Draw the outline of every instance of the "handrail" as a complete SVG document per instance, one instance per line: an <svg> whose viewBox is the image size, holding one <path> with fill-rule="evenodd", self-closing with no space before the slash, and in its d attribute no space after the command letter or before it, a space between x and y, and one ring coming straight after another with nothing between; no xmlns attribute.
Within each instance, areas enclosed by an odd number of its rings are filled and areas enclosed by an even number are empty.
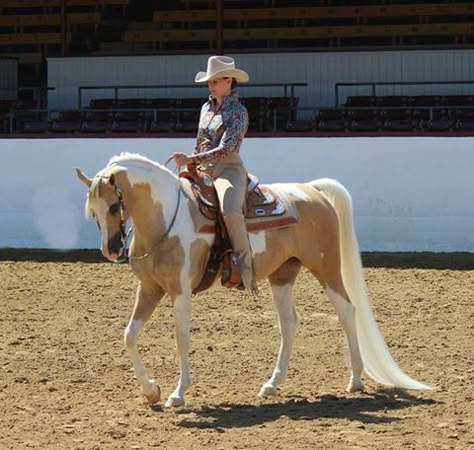
<svg viewBox="0 0 474 450"><path fill-rule="evenodd" d="M303 19L328 19L344 17L379 17L389 16L393 17L400 16L444 16L455 10L457 14L470 14L474 13L474 7L468 3L451 3L443 4L432 2L434 3L404 4L391 4L340 6L315 6L255 8L224 8L224 20L260 20ZM190 9L186 10L153 10L153 22L157 23L164 22L175 22L207 20L216 20L216 11L209 9Z"/></svg>
<svg viewBox="0 0 474 450"><path fill-rule="evenodd" d="M433 120L433 112L436 110L444 110L463 109L474 110L474 105L450 105L412 106L388 106L375 105L371 106L339 106L329 107L325 106L305 107L296 106L289 109L297 111L313 111L314 116L316 111L325 110L348 110L352 111L357 110L387 111L402 110L429 110L429 120Z"/></svg>
<svg viewBox="0 0 474 450"><path fill-rule="evenodd" d="M339 107L339 88L342 87L355 86L353 87L368 86L372 86L372 96L376 96L376 90L377 86L398 86L431 85L474 85L474 81L456 80L451 81L447 80L448 81L410 81L388 82L341 82L335 83L335 107Z"/></svg>
<svg viewBox="0 0 474 450"><path fill-rule="evenodd" d="M392 106L388 107L378 106L354 106L348 107L310 106L306 107L289 105L288 107L277 107L272 109L271 115L273 131L277 131L277 112L287 112L290 116L293 112L304 111L312 111L312 116L310 120L316 119L317 113L322 110L339 110L343 109L352 110L404 110L408 109L423 110L429 110L429 120L433 119L433 113L435 110L448 109L465 109L474 110L474 105L445 105L409 107L405 106ZM13 135L14 131L13 126L15 118L19 118L24 113L28 114L35 113L39 118L41 114L47 121L54 120L54 115L64 112L86 112L86 110L66 109L33 108L21 110L11 109L6 115L8 122L8 132ZM183 112L198 111L198 108L179 107L163 108L151 107L153 108L125 108L95 109L87 110L87 112L96 113L138 112L152 112L154 122L158 120L157 113L164 112L176 112L179 120L179 113ZM196 121L196 130L198 125Z"/></svg>
<svg viewBox="0 0 474 450"><path fill-rule="evenodd" d="M453 11L457 14L470 14L474 13L474 7L468 3L454 3L442 4L433 2L428 4L386 4L341 6L291 7L245 8L225 8L224 13L224 20L254 20L311 19L353 17L416 16L429 16L446 15ZM202 21L215 20L216 14L214 10L208 9L190 9L186 10L154 10L152 19L154 23L189 21Z"/></svg>
<svg viewBox="0 0 474 450"><path fill-rule="evenodd" d="M167 89L196 88L207 89L207 85L187 84L175 84L173 85L117 85L119 86L102 85L80 86L78 89L78 109L82 110L82 92L88 90L114 90L114 100L118 100L119 98L118 94L120 90L135 89ZM294 97L295 87L304 87L308 86L308 83L255 83L251 84L239 84L239 88L264 87L284 87L284 96L288 96L288 87L290 87L290 97L292 102Z"/></svg>

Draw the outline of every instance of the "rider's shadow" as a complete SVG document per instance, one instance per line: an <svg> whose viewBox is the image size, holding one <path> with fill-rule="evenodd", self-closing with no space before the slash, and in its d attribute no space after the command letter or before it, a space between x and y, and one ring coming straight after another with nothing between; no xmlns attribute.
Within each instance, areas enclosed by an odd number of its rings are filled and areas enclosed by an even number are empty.
<svg viewBox="0 0 474 450"><path fill-rule="evenodd" d="M214 407L204 407L197 410L183 409L182 413L193 413L195 417L182 419L177 425L188 428L211 429L224 429L248 427L275 421L284 416L292 420L345 419L353 421L358 421L364 424L378 424L395 422L402 419L387 415L388 411L395 411L421 405L430 405L440 403L436 400L419 398L411 395L403 391L391 390L370 394L366 394L362 397L339 397L331 395L325 395L314 401L294 399L278 403L258 405L224 404Z"/></svg>

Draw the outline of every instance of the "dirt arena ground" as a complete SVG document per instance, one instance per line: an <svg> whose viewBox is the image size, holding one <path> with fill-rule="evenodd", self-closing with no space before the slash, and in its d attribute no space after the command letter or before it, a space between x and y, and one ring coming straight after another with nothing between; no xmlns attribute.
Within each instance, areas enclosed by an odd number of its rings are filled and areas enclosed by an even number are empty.
<svg viewBox="0 0 474 450"><path fill-rule="evenodd" d="M0 251L0 449L154 449L463 449L474 448L474 256L470 254L365 254L364 259L368 284L378 322L397 361L413 377L436 386L436 391L420 393L384 389L365 378L367 390L361 394L347 394L343 391L348 381L347 358L342 330L329 303L315 280L303 271L296 286L297 307L301 319L288 380L277 398L263 400L256 397L261 384L271 375L278 347L278 329L267 283L261 283L261 296L257 301L237 291L222 290L195 298L192 323L191 368L194 383L187 396L188 406L172 410L148 406L134 377L122 343L122 333L132 308L136 281L126 265L103 264L95 252L55 253L46 252ZM162 387L163 402L176 384L178 360L175 356L174 331L170 302L166 297L143 332L139 345L147 367Z"/></svg>

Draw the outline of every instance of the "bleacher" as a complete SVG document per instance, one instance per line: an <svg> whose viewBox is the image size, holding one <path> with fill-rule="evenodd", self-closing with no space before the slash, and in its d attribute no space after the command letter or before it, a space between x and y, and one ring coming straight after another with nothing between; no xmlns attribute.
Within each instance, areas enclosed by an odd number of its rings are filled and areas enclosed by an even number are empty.
<svg viewBox="0 0 474 450"><path fill-rule="evenodd" d="M474 95L426 95L414 96L398 95L396 96L349 96L344 104L338 107L315 109L314 118L299 120L298 98L284 97L245 97L240 99L249 111L249 132L276 132L351 133L366 132L380 133L391 132L459 132L474 131ZM33 111L15 122L16 131L27 133L164 133L196 133L199 119L199 112L204 100L200 98L126 98L117 100L100 98L92 100L84 110L56 112L54 117L41 117ZM10 112L33 105L20 105L16 102L1 102L0 107L0 120L4 127L8 126Z"/></svg>
<svg viewBox="0 0 474 450"><path fill-rule="evenodd" d="M274 0L225 1L223 12L223 47L229 50L291 50L306 49L317 50L363 48L418 48L438 46L456 48L474 46L474 4L470 1L438 2L407 2L395 0L382 4L368 0L350 6L336 0L313 1L307 0L284 1ZM123 54L127 52L164 53L185 49L187 53L211 53L216 49L217 31L217 16L214 1L139 2L132 0L67 0L62 22L61 0L0 0L0 54L34 53L42 57L20 58L20 64L43 64L46 56L97 54Z"/></svg>
<svg viewBox="0 0 474 450"><path fill-rule="evenodd" d="M54 117L34 117L28 116L26 120L19 119L15 125L18 131L28 133L191 133L195 134L197 130L201 106L206 100L202 98L132 98L116 99L99 98L91 100L89 105L84 110L57 112ZM298 104L298 97L242 97L241 101L249 111L249 130L259 132L284 130L288 122L296 118L296 108ZM10 108L14 114L16 105L11 103ZM17 117L23 117L21 112Z"/></svg>
<svg viewBox="0 0 474 450"><path fill-rule="evenodd" d="M449 46L474 44L474 4L470 2L423 2L409 3L394 0L389 3L367 2L351 6L335 1L327 1L263 2L253 1L227 2L223 11L223 43L226 48L243 49L261 50L278 48L283 49L322 49L396 47L400 48L438 45ZM194 49L210 50L218 38L216 28L217 19L214 2L187 2L176 2L176 9L172 10L156 8L153 12L152 23L143 23L143 29L126 30L122 35L123 41L135 50L140 43L142 49L171 50L186 43Z"/></svg>
<svg viewBox="0 0 474 450"><path fill-rule="evenodd" d="M106 100L94 99L87 110L49 113L31 111L32 105L46 109L46 58L54 56L115 55L131 54L215 53L220 37L215 0L179 0L172 2L143 2L132 0L33 0L0 0L0 56L19 58L19 85L44 90L40 96L23 96L14 106L2 107L0 114L0 128L2 132L14 131L58 133L133 132L142 133L193 132L197 126L196 107L192 99L171 100L163 99L121 99L111 106ZM474 3L470 1L455 1L449 2L392 0L383 3L370 0L362 0L356 3L337 0L225 0L222 15L222 46L226 52L322 50L328 51L375 49L474 48ZM294 131L332 132L387 131L460 131L472 129L471 96L457 97L458 104L454 105L452 96L422 96L370 97L349 97L342 107L318 109L310 120L304 115L297 102L292 105L287 97L243 97L251 118L250 130L255 132Z"/></svg>
<svg viewBox="0 0 474 450"><path fill-rule="evenodd" d="M72 56L90 54L97 49L101 38L100 34L109 21L118 17L124 19L128 0L67 0L65 12L61 10L63 2L59 0L0 0L0 56L17 58L19 63L19 80L21 86L44 86L46 82L46 58L53 56Z"/></svg>
<svg viewBox="0 0 474 450"><path fill-rule="evenodd" d="M292 121L288 122L286 131L341 132L387 132L462 131L474 131L474 96L468 95L423 95L415 96L397 95L395 96L349 96L344 104L339 107L320 109L313 119Z"/></svg>

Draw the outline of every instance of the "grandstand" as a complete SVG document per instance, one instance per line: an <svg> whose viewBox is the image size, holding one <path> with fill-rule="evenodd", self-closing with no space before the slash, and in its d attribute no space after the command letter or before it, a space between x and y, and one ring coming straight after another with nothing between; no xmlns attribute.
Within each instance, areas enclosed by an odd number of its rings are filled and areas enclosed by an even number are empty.
<svg viewBox="0 0 474 450"><path fill-rule="evenodd" d="M195 133L199 111L207 91L190 88L193 67L211 54L222 53L236 55L247 63L256 80L238 90L250 112L250 133L307 133L320 134L355 133L467 133L474 131L474 81L472 68L474 57L474 4L470 1L360 1L200 0L165 1L99 0L0 0L0 54L2 58L18 60L15 95L0 101L0 132L5 135L21 133L55 135ZM78 66L106 58L112 65L122 58L139 58L145 71L150 57L176 68L162 78L157 69L156 78L134 75L129 66L117 80L102 66L102 75L92 79L85 74L67 92L58 76L77 78ZM283 55L298 55L298 71L291 79ZM316 64L338 65L334 70L314 76ZM397 60L410 67L407 74L397 71ZM271 75L260 69L259 63L272 64ZM432 56L432 60L409 57L421 52ZM182 82L176 83L176 70L183 71ZM368 55L366 67L362 66L360 54ZM414 70L419 63L421 75Z"/></svg>

